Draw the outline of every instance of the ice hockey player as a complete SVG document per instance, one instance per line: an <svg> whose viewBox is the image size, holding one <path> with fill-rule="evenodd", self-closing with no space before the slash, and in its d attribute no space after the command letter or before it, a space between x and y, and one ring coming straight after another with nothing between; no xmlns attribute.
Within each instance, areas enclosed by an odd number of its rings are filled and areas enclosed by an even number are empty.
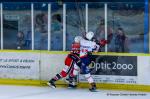
<svg viewBox="0 0 150 99"><path fill-rule="evenodd" d="M65 66L61 72L55 75L55 77L54 77L47 83L50 87L55 88L56 88L55 82L67 76L68 74L69 76L69 82L70 80L69 84L69 87L76 87L76 85L71 83L74 83L74 79L75 79L79 71L80 70L78 66L81 65L81 61L79 57L80 51L80 43L79 43L81 38L82 37L78 36L76 38L75 36L74 43L72 45L72 49L71 51L67 56L65 60Z"/></svg>
<svg viewBox="0 0 150 99"><path fill-rule="evenodd" d="M96 84L93 79L90 73L89 67L88 66L90 65L91 61L90 57L92 54L92 52L98 52L100 47L105 45L107 43L106 40L102 40L99 42L98 43L98 44L93 40L94 34L93 32L89 32L85 34L87 35L86 36L85 39L81 39L80 42L80 58L82 62L81 67L80 66L82 74L84 74L85 78L86 78L90 85L90 86L89 90L92 91L96 91Z"/></svg>

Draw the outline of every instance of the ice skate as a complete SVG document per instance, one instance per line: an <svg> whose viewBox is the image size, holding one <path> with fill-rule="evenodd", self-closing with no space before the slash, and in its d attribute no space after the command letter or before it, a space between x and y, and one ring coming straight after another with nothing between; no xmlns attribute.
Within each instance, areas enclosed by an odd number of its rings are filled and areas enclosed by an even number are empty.
<svg viewBox="0 0 150 99"><path fill-rule="evenodd" d="M51 81L47 82L47 85L51 87L52 88L56 88L56 86L53 80L49 80Z"/></svg>
<svg viewBox="0 0 150 99"><path fill-rule="evenodd" d="M77 83L76 77L70 77L66 79L66 81L68 84L68 88L73 88L73 89L77 87L76 81Z"/></svg>
<svg viewBox="0 0 150 99"><path fill-rule="evenodd" d="M96 88L96 84L95 83L91 83L91 88L88 89L92 92L97 92Z"/></svg>

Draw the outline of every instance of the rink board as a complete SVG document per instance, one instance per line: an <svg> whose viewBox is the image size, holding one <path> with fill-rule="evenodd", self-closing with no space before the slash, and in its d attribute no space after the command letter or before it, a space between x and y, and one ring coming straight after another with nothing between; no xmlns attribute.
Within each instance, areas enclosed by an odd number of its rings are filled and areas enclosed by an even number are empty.
<svg viewBox="0 0 150 99"><path fill-rule="evenodd" d="M51 78L57 73L64 67L64 60L68 52L46 51L33 51L27 50L29 51L19 50L1 50L0 57L0 83L3 84L27 85L32 85L41 86L46 85L46 81L47 81ZM150 78L149 80L150 71L149 73L150 67L150 55L148 54L138 54L134 53L130 54L126 53L98 53L93 56L96 60L100 60L94 63L99 65L92 69L99 70L91 74L94 76L94 79L97 83L98 88L104 89L129 90L146 91L150 92ZM79 77L80 80L79 87L86 88L88 88L88 83L81 74ZM115 71L115 72L110 73L110 69L107 65L109 66L110 63L115 64L119 64L118 66L124 67L123 68L123 70L117 67ZM63 80L62 80L58 82L57 81L58 86L63 86L63 87L67 86ZM104 59L110 59L112 57L117 57L117 61L115 60L110 62ZM131 68L126 68L129 66Z"/></svg>

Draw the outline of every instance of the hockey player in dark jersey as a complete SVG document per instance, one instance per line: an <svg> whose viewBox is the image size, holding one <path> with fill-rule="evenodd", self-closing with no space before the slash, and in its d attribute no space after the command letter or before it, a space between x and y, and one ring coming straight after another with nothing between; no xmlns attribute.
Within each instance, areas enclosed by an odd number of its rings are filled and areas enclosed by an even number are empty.
<svg viewBox="0 0 150 99"><path fill-rule="evenodd" d="M78 37L75 37L74 43L72 45L72 49L71 51L67 56L64 63L65 63L65 66L61 72L57 74L47 83L50 87L55 88L56 88L55 82L67 76L68 74L69 76L69 87L74 87L77 85L73 84L74 80L76 77L79 71L80 70L78 66L82 64L81 63L79 56L80 50L80 46L79 42L80 40L80 36L76 36Z"/></svg>

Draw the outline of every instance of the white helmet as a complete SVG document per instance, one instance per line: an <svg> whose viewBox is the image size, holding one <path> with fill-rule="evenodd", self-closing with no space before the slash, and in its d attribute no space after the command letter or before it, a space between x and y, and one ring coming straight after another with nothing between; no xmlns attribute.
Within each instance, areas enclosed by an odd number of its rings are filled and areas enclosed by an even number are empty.
<svg viewBox="0 0 150 99"><path fill-rule="evenodd" d="M80 42L82 38L81 36L76 36L74 39L75 44L76 43L80 43Z"/></svg>
<svg viewBox="0 0 150 99"><path fill-rule="evenodd" d="M86 33L86 37L89 41L90 40L94 37L94 33L92 31L88 31L90 32Z"/></svg>

